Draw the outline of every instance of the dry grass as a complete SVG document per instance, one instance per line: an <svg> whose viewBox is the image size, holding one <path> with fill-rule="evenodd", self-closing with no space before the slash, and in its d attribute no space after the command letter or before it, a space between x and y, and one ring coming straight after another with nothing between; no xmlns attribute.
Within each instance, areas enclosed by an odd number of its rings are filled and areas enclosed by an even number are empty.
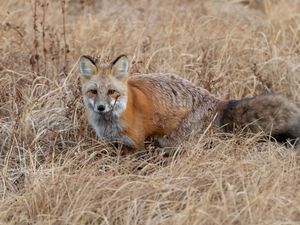
<svg viewBox="0 0 300 225"><path fill-rule="evenodd" d="M77 61L79 56L87 53L99 56L100 62L106 63L119 54L124 52L131 58L131 73L144 73L156 71L176 72L223 98L239 98L263 92L279 92L300 103L300 53L300 9L298 0L256 1L194 1L190 0L174 1L145 0L61 1L40 0L24 1L11 0L0 2L0 133L0 161L1 171L0 194L0 223L5 224L236 224L300 224L300 176L299 157L293 149L271 142L259 142L260 136L232 135L228 137L215 133L208 133L199 140L183 143L173 154L166 156L158 149L151 149L145 158L139 158L132 154L124 154L94 139L94 133L86 125L78 80Z"/></svg>

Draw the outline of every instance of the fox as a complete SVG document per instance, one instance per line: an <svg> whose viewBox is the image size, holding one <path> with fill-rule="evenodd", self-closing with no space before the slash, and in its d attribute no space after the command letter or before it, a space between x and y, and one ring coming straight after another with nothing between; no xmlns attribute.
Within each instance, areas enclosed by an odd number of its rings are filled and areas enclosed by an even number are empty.
<svg viewBox="0 0 300 225"><path fill-rule="evenodd" d="M279 141L298 140L300 136L300 109L296 104L279 94L263 94L250 98L244 98L237 100L224 100L217 97L205 89L198 86L178 75L170 73L160 73L129 75L129 58L123 54L114 59L108 66L98 65L92 57L84 55L79 58L79 65L82 95L89 123L96 132L97 137L111 143L117 143L132 149L144 149L145 140L149 138L156 141L160 147L175 147L193 132L200 135L210 126L215 127L223 132L233 132L240 129L255 133L262 132L269 135Z"/></svg>

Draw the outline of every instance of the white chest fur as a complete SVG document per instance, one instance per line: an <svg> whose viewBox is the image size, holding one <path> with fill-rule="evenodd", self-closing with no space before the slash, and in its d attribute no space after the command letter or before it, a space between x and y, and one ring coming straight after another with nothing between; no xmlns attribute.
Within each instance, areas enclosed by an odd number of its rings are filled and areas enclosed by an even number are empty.
<svg viewBox="0 0 300 225"><path fill-rule="evenodd" d="M115 115L111 114L101 114L93 112L89 112L91 113L90 119L89 121L92 126L97 134L98 138L103 139L110 142L118 142L126 146L131 147L133 146L133 141L127 136L121 133L124 127L119 117Z"/></svg>

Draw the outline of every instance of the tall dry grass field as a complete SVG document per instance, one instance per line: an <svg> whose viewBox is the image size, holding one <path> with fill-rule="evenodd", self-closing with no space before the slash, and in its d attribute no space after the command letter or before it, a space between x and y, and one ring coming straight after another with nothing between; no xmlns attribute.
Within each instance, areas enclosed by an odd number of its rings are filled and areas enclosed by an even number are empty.
<svg viewBox="0 0 300 225"><path fill-rule="evenodd" d="M0 85L0 224L180 224L300 224L300 157L291 145L282 145L269 141L261 141L262 136L235 134L225 136L210 130L199 139L192 138L168 154L150 145L146 156L140 158L133 153L125 153L96 140L94 133L87 124L81 97L78 73L78 57L83 54L92 54L101 63L105 64L121 53L127 54L131 62L130 73L174 72L209 90L221 98L240 98L266 92L281 93L300 103L300 0L241 1L143 0L94 1L90 0L54 1L46 0L0 1Z"/></svg>

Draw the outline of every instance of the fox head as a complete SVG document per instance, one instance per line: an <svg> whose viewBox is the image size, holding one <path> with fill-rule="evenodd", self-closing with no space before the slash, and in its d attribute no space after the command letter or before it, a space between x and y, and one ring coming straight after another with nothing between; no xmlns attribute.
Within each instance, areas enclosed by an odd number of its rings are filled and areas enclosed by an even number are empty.
<svg viewBox="0 0 300 225"><path fill-rule="evenodd" d="M127 85L128 69L129 65L128 58L124 55L119 55L108 67L102 68L97 66L95 62L88 56L81 56L80 61L80 68L83 98L86 107L93 112L100 115L105 115L112 112L112 115L118 116L126 109L127 101Z"/></svg>

